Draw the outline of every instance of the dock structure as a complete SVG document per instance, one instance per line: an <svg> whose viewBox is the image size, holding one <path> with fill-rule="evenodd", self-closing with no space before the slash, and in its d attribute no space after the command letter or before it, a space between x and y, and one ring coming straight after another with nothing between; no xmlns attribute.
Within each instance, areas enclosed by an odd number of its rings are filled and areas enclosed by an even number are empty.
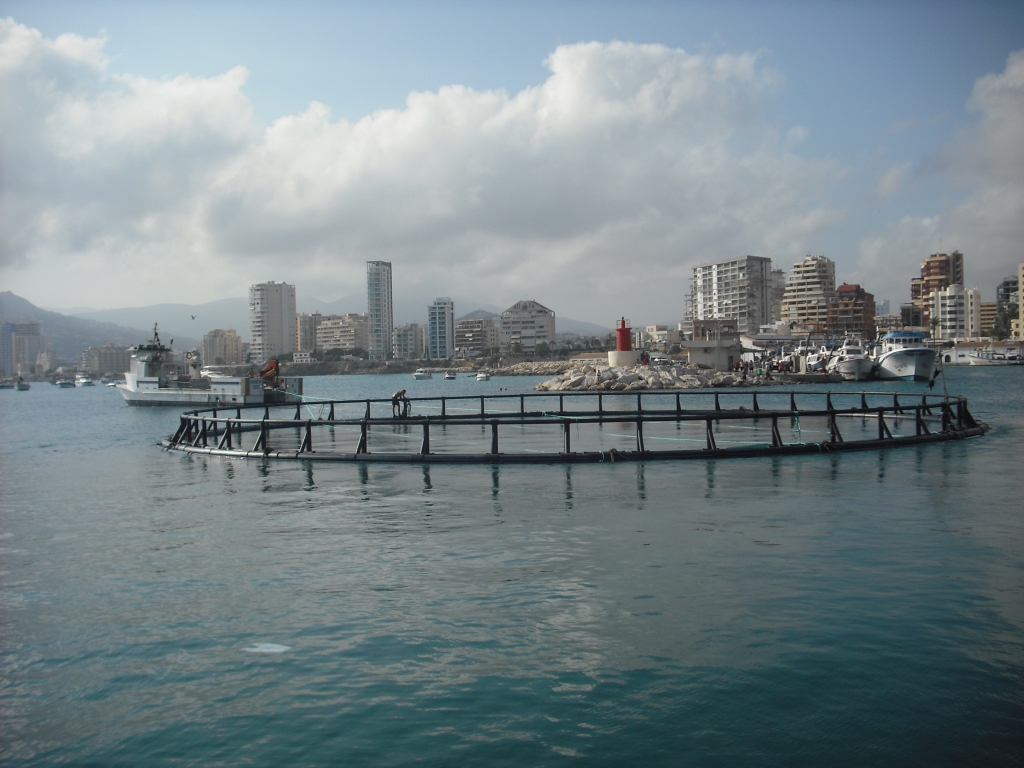
<svg viewBox="0 0 1024 768"><path fill-rule="evenodd" d="M973 418L963 396L898 392L769 391L673 391L550 393L414 398L396 405L390 398L312 401L286 406L260 405L183 412L176 432L160 443L169 450L221 456L338 462L445 463L564 463L712 459L880 449L963 439L983 435L989 427Z"/></svg>

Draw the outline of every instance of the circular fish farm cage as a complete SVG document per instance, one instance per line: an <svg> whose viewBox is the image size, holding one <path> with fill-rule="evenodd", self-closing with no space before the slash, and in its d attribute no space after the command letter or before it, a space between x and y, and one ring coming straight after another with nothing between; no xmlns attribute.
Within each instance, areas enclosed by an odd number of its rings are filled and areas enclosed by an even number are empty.
<svg viewBox="0 0 1024 768"><path fill-rule="evenodd" d="M988 426L973 419L963 396L883 392L709 391L680 392L659 391L554 393L416 398L395 404L391 399L331 400L288 405L218 408L182 413L177 431L160 443L169 450L220 456L338 462L475 463L581 463L586 462L713 459L878 449L964 439L985 434Z"/></svg>

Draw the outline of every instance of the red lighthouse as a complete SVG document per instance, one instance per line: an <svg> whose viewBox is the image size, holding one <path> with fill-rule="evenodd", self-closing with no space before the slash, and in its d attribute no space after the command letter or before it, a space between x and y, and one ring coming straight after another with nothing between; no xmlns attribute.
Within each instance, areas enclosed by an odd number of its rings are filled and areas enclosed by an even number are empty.
<svg viewBox="0 0 1024 768"><path fill-rule="evenodd" d="M630 322L623 317L616 323L616 351L625 352L632 351L632 335Z"/></svg>

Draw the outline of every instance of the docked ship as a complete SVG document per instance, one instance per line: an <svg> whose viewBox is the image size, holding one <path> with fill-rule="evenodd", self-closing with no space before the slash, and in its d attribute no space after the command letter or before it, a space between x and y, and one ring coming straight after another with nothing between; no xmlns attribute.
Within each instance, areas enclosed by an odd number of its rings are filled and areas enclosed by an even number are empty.
<svg viewBox="0 0 1024 768"><path fill-rule="evenodd" d="M968 353L967 357L970 365L975 366L1009 365L1019 365L1024 364L1024 361L1016 351L1007 351L999 352L990 348L985 350L980 350L976 352Z"/></svg>
<svg viewBox="0 0 1024 768"><path fill-rule="evenodd" d="M911 331L894 331L883 336L876 352L875 362L877 366L876 374L879 379L892 379L922 381L930 381L935 367L937 352L924 344L924 333Z"/></svg>
<svg viewBox="0 0 1024 768"><path fill-rule="evenodd" d="M239 377L218 376L210 377L202 375L202 363L198 351L176 352L162 343L155 324L153 337L147 343L131 348L130 371L125 374L125 382L117 384L117 388L130 406L225 406L301 402L303 380L298 377L281 377L277 360L271 360L258 375Z"/></svg>
<svg viewBox="0 0 1024 768"><path fill-rule="evenodd" d="M855 337L847 337L838 352L829 360L828 367L829 372L839 373L845 380L856 381L864 381L869 379L873 374L875 363L866 352L860 339Z"/></svg>

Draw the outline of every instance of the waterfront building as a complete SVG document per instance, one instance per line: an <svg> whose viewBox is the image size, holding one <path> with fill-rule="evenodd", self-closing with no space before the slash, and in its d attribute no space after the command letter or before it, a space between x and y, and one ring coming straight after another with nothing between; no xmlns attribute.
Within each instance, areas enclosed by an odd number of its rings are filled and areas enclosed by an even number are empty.
<svg viewBox="0 0 1024 768"><path fill-rule="evenodd" d="M876 332L874 320L876 314L874 296L866 291L858 284L844 284L837 288L836 295L829 304L827 320L827 332L840 338L850 335L857 336L865 340L875 339Z"/></svg>
<svg viewBox="0 0 1024 768"><path fill-rule="evenodd" d="M1010 303L1019 303L1014 300L1014 295L1017 294L1019 299L1019 284L1017 276L1010 276L1004 278L1002 282L997 285L996 292L996 296L997 312L1003 312Z"/></svg>
<svg viewBox="0 0 1024 768"><path fill-rule="evenodd" d="M783 269L772 269L771 274L771 292L772 314L771 323L779 322L782 318L782 303L785 295L786 283L786 275Z"/></svg>
<svg viewBox="0 0 1024 768"><path fill-rule="evenodd" d="M269 360L295 351L296 306L295 287L286 283L271 282L255 284L249 288L249 308L251 339L250 355L254 363L261 365Z"/></svg>
<svg viewBox="0 0 1024 768"><path fill-rule="evenodd" d="M41 322L31 320L15 324L11 345L12 351L12 373L16 375L31 375L35 373L38 355L47 349L46 338L42 332Z"/></svg>
<svg viewBox="0 0 1024 768"><path fill-rule="evenodd" d="M457 321L455 327L455 345L457 349L479 354L485 351L499 346L499 329L493 318L472 318Z"/></svg>
<svg viewBox="0 0 1024 768"><path fill-rule="evenodd" d="M231 364L242 364L246 361L243 352L242 340L234 329L215 329L204 336L203 340L202 357L203 362L208 365Z"/></svg>
<svg viewBox="0 0 1024 768"><path fill-rule="evenodd" d="M438 297L432 305L428 306L428 318L426 338L427 346L427 356L432 359L449 359L454 356L455 342L454 303L449 297Z"/></svg>
<svg viewBox="0 0 1024 768"><path fill-rule="evenodd" d="M773 279L770 257L747 256L694 266L691 288L692 304L692 322L715 319L733 320L741 333L756 334L760 326L772 323Z"/></svg>
<svg viewBox="0 0 1024 768"><path fill-rule="evenodd" d="M929 313L933 339L952 340L958 339L967 340L978 338L981 334L980 291L977 287L972 289L965 289L957 283L941 290L933 291L930 302Z"/></svg>
<svg viewBox="0 0 1024 768"><path fill-rule="evenodd" d="M367 351L369 345L368 316L364 314L349 313L341 316L331 315L323 317L316 331L315 349L323 350L339 349L351 352L357 350Z"/></svg>
<svg viewBox="0 0 1024 768"><path fill-rule="evenodd" d="M404 324L394 327L394 359L423 359L426 355L426 328L420 324Z"/></svg>
<svg viewBox="0 0 1024 768"><path fill-rule="evenodd" d="M1024 339L1024 301L1020 300L1021 288L1024 288L1024 262L1019 262L1018 267L1018 315L1016 319L1011 320L1011 333L1014 339Z"/></svg>
<svg viewBox="0 0 1024 768"><path fill-rule="evenodd" d="M675 328L670 328L666 325L648 325L642 331L637 333L641 344L647 344L667 347L680 341L680 331Z"/></svg>
<svg viewBox="0 0 1024 768"><path fill-rule="evenodd" d="M556 316L554 311L534 300L522 300L507 309L501 314L499 329L499 344L503 351L514 347L523 353L532 353L540 343L545 343L550 347L555 341Z"/></svg>
<svg viewBox="0 0 1024 768"><path fill-rule="evenodd" d="M319 312L311 314L299 314L296 319L296 350L301 351L313 351L316 347L316 331L324 317Z"/></svg>
<svg viewBox="0 0 1024 768"><path fill-rule="evenodd" d="M16 324L11 322L4 322L0 328L0 373L4 376L11 376L14 372L14 336L16 328Z"/></svg>
<svg viewBox="0 0 1024 768"><path fill-rule="evenodd" d="M128 347L118 345L114 343L109 343L104 345L88 347L82 354L80 366L82 370L92 373L100 374L109 373L124 373L130 370L131 354Z"/></svg>
<svg viewBox="0 0 1024 768"><path fill-rule="evenodd" d="M305 364L317 362L316 358L313 357L313 351L296 351L293 355L292 363L301 363Z"/></svg>
<svg viewBox="0 0 1024 768"><path fill-rule="evenodd" d="M920 277L911 279L911 303L920 308L922 312L922 326L930 326L931 295L936 291L945 289L954 284L964 286L964 257L962 253L955 251L950 254L938 253L931 255L921 263Z"/></svg>
<svg viewBox="0 0 1024 768"><path fill-rule="evenodd" d="M393 354L393 334L394 330L392 280L392 263L383 261L367 261L368 324L369 344L369 360L388 360Z"/></svg>
<svg viewBox="0 0 1024 768"><path fill-rule="evenodd" d="M998 318L998 302L983 302L980 303L980 335L987 335L991 334Z"/></svg>
<svg viewBox="0 0 1024 768"><path fill-rule="evenodd" d="M41 375L53 370L56 368L56 355L54 351L46 348L37 355L35 366L35 374Z"/></svg>
<svg viewBox="0 0 1024 768"><path fill-rule="evenodd" d="M823 332L827 325L829 304L836 294L835 279L835 262L822 255L809 255L801 261L794 264L793 269L787 280L782 306L782 319L792 324L801 325L814 332Z"/></svg>
<svg viewBox="0 0 1024 768"><path fill-rule="evenodd" d="M699 365L720 371L732 370L735 363L739 362L743 351L736 320L716 319L693 321L692 339L680 342L682 347L687 350L689 366Z"/></svg>

